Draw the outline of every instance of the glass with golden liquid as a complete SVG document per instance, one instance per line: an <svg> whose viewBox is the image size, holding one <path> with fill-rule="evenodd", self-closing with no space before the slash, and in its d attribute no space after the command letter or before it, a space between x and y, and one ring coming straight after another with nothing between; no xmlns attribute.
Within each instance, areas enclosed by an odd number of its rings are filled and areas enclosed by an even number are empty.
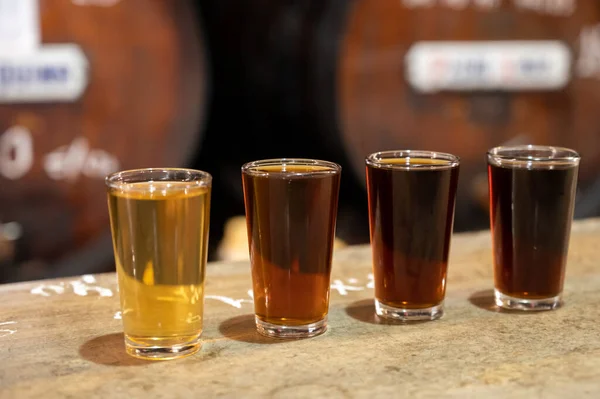
<svg viewBox="0 0 600 399"><path fill-rule="evenodd" d="M259 333L270 337L287 338L304 338L318 335L326 331L329 302L331 265L336 222L341 166L331 162L302 159L275 159L247 163L242 168L243 185L252 274L256 326Z"/></svg>
<svg viewBox="0 0 600 399"><path fill-rule="evenodd" d="M211 188L212 176L206 172L184 169L141 169L118 172L106 178L109 211L119 288L126 349L129 354L138 358L165 360L186 356L199 351L203 320L204 286L208 239Z"/></svg>

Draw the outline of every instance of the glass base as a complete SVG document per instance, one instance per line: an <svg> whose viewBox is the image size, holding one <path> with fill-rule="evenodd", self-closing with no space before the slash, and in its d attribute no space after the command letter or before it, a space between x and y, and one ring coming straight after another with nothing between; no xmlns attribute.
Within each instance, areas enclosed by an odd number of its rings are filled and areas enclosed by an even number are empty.
<svg viewBox="0 0 600 399"><path fill-rule="evenodd" d="M401 321L414 321L435 320L440 318L444 315L443 302L435 306L427 308L417 309L398 308L386 305L376 299L375 300L376 314L380 317L385 319Z"/></svg>
<svg viewBox="0 0 600 399"><path fill-rule="evenodd" d="M267 337L280 338L310 338L324 333L327 329L327 317L317 322L305 325L289 326L273 324L264 321L255 316L255 320L258 333Z"/></svg>
<svg viewBox="0 0 600 399"><path fill-rule="evenodd" d="M525 299L508 296L496 289L494 290L495 302L498 307L513 310L536 311L554 310L562 306L561 294L553 297L541 299Z"/></svg>
<svg viewBox="0 0 600 399"><path fill-rule="evenodd" d="M145 339L141 340L138 338L132 339L125 334L125 342L126 352L130 355L137 358L147 360L169 360L181 358L191 355L199 351L201 344L199 335L191 341L169 345L165 341L173 339Z"/></svg>

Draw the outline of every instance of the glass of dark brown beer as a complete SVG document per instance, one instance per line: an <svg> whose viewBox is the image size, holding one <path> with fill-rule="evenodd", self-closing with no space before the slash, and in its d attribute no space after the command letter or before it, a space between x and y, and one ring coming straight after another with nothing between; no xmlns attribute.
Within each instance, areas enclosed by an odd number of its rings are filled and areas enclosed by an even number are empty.
<svg viewBox="0 0 600 399"><path fill-rule="evenodd" d="M318 335L326 331L329 302L331 265L336 222L341 169L340 165L330 162L305 159L274 159L250 162L242 166L242 176L252 276L256 326L259 333L270 337L289 338L304 338Z"/></svg>
<svg viewBox="0 0 600 399"><path fill-rule="evenodd" d="M495 299L497 306L510 309L529 310L550 310L560 307L576 190L580 156L571 149L546 146L522 145L523 146L497 147L489 150L487 154L490 206L490 221L493 243Z"/></svg>
<svg viewBox="0 0 600 399"><path fill-rule="evenodd" d="M366 158L366 169L371 247L372 247L376 313L383 318L404 321L437 319L443 315L443 303L445 296L448 259L454 217L455 201L459 172L459 158L450 154L427 151L400 150L373 153Z"/></svg>

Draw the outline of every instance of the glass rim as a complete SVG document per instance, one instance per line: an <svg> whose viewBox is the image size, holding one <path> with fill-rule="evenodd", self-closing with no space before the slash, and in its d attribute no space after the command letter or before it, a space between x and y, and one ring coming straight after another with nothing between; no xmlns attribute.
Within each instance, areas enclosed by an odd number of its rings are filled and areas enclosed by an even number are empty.
<svg viewBox="0 0 600 399"><path fill-rule="evenodd" d="M372 153L365 158L365 164L372 167L381 168L401 170L445 170L459 167L460 163L460 157L454 154L436 151L424 150L418 150L402 149L400 150L394 150L380 151ZM432 159L446 161L439 164L394 164L381 162L386 159L405 159L410 157L425 159Z"/></svg>
<svg viewBox="0 0 600 399"><path fill-rule="evenodd" d="M108 174L105 178L105 184L110 188L118 188L125 184L132 183L151 182L155 181L172 182L199 182L204 186L210 186L212 183L212 175L205 171L188 168L166 167L162 168L158 167L152 167L148 168L144 168L130 169L118 171ZM192 178L189 179L174 178L176 177L161 179L154 179L151 177L161 173L163 173L167 176L177 173L184 173ZM133 177L135 176L139 176L142 178L127 180L128 177ZM148 178L143 178L145 174Z"/></svg>
<svg viewBox="0 0 600 399"><path fill-rule="evenodd" d="M503 146L498 146L489 149L486 154L488 163L495 166L518 167L532 169L548 169L573 167L579 164L581 157L577 151L566 147L543 145L539 145L523 144L525 145ZM547 151L547 155L538 154Z"/></svg>
<svg viewBox="0 0 600 399"><path fill-rule="evenodd" d="M271 159L265 159L248 162L242 165L241 170L243 174L258 176L280 175L284 174L298 176L305 176L324 175L337 174L341 173L342 166L334 162L316 159L304 158L273 158ZM291 172L273 171L273 172L261 170L259 168L267 166L275 166L278 165L297 165L318 166L323 167L326 169L303 172Z"/></svg>

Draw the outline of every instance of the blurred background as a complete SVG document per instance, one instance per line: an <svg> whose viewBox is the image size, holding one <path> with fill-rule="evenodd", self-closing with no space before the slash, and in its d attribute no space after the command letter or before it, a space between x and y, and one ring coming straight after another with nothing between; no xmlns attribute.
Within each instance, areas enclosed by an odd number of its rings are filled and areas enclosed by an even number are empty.
<svg viewBox="0 0 600 399"><path fill-rule="evenodd" d="M339 162L343 168L337 229L338 245L369 243L363 157L374 151L392 149L427 149L454 153L462 158L454 231L488 229L485 151L495 145L525 143L573 147L582 154L576 219L600 215L600 2L589 0L35 0L0 0L0 283L111 271L114 267L103 177L115 170L146 167L190 167L206 170L214 176L209 260L248 258L240 170L243 162L272 157L312 157Z"/></svg>

